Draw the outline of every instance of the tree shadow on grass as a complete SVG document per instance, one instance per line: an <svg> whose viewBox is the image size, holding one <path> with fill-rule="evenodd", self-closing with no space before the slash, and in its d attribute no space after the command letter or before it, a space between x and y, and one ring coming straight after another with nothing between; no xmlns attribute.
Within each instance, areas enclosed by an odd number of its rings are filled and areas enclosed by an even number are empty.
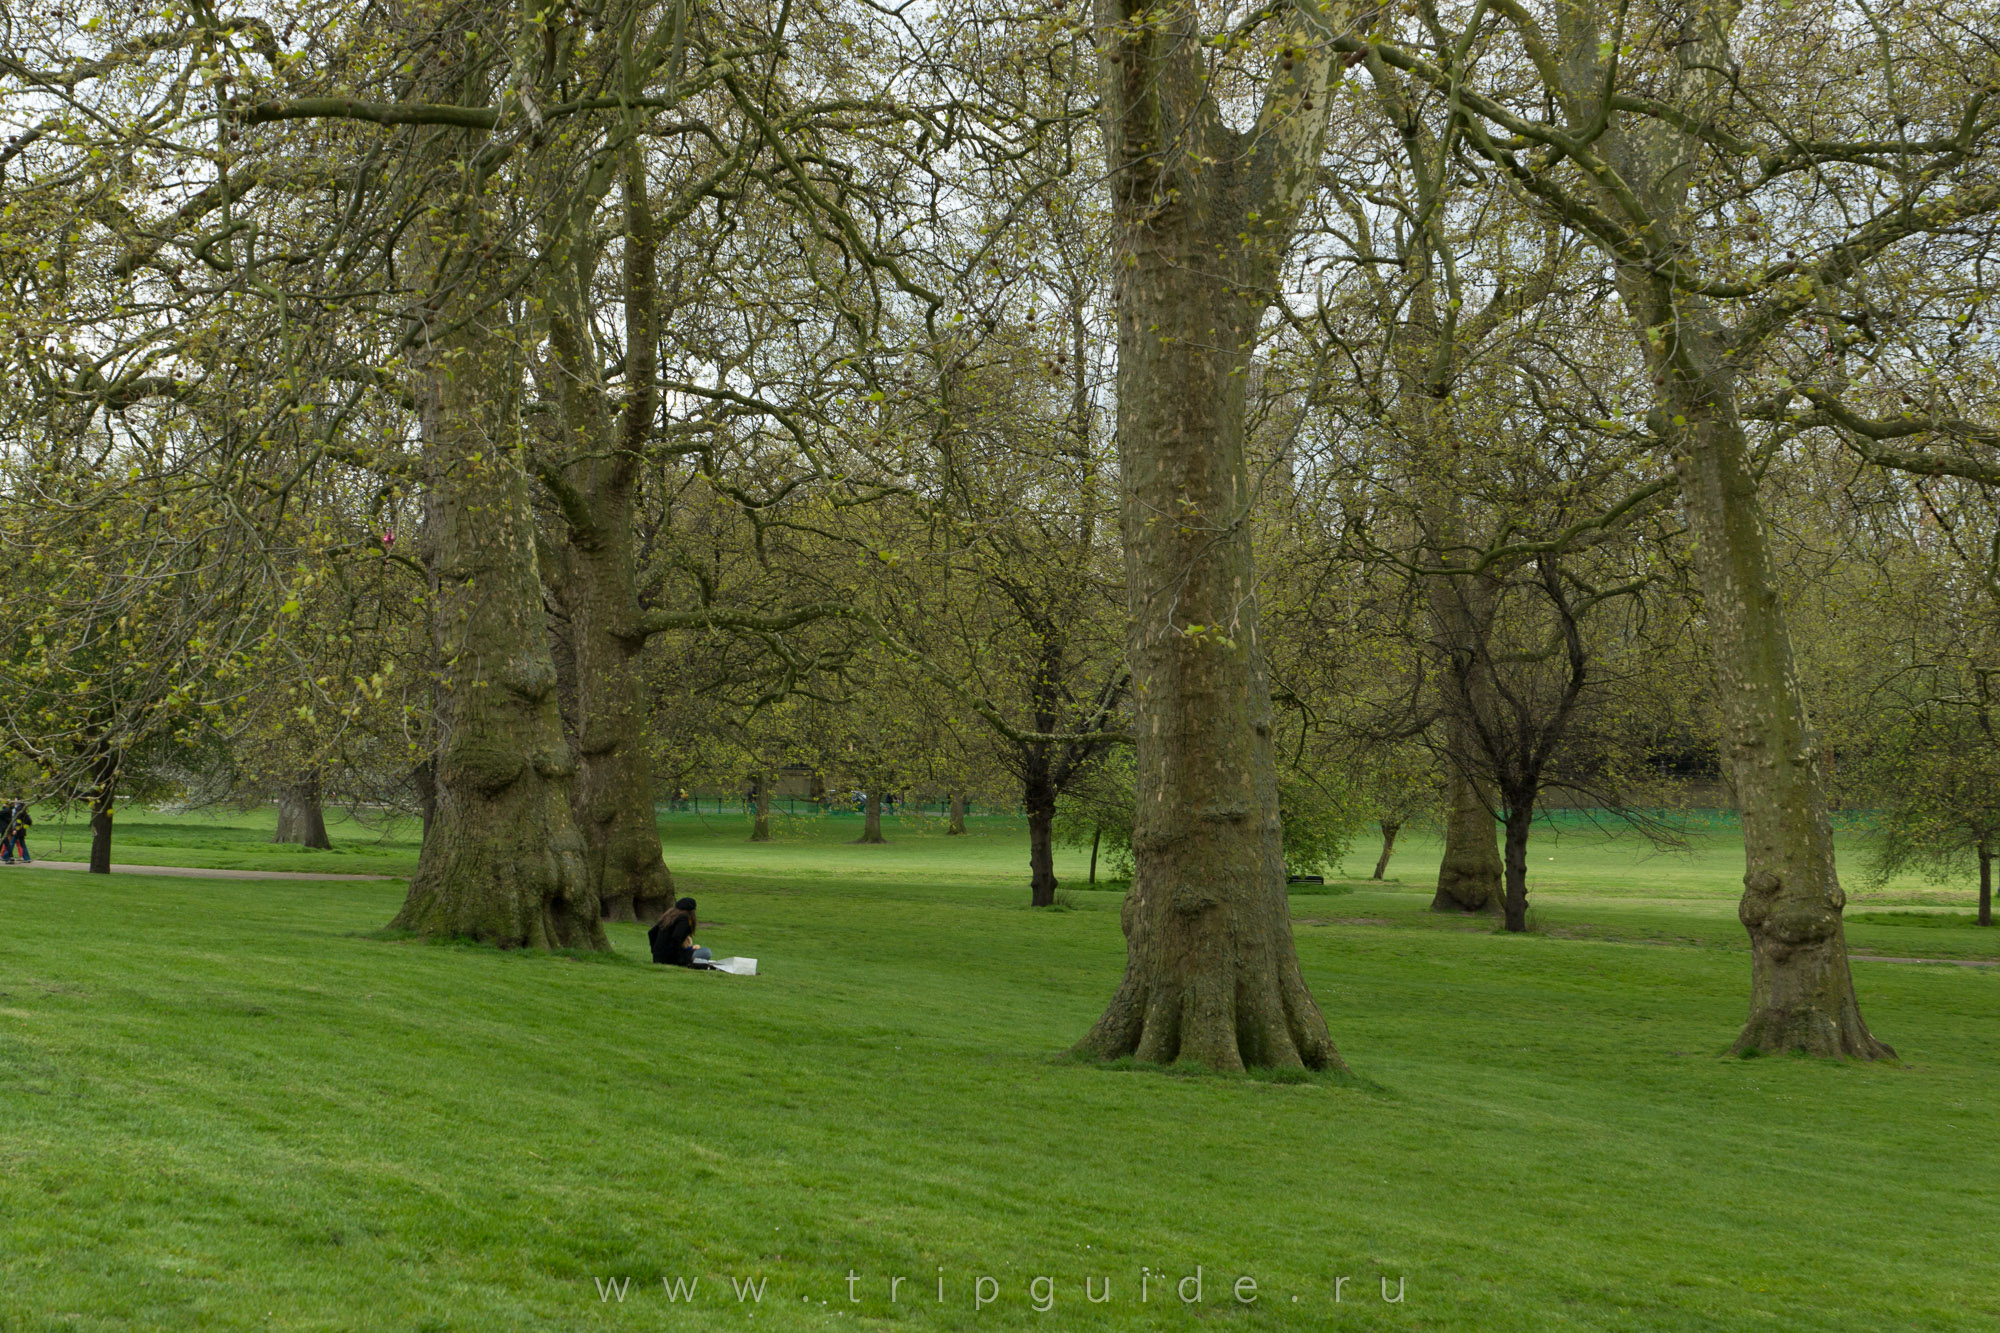
<svg viewBox="0 0 2000 1333"><path fill-rule="evenodd" d="M1106 1072L1149 1073L1182 1080L1233 1083L1253 1082L1266 1084L1346 1089L1380 1095L1392 1095L1389 1087L1349 1070L1310 1070L1296 1067L1256 1068L1238 1072L1217 1070L1197 1061L1185 1060L1170 1064L1142 1061L1129 1056L1106 1060L1072 1049L1055 1056L1053 1063L1079 1065Z"/></svg>
<svg viewBox="0 0 2000 1333"><path fill-rule="evenodd" d="M498 946L468 937L428 937L404 928L382 927L372 930L347 932L347 937L382 942L418 944L434 948L513 957L571 961L601 965L628 967L652 966L651 959L643 959L612 949L600 951L569 948L553 950Z"/></svg>

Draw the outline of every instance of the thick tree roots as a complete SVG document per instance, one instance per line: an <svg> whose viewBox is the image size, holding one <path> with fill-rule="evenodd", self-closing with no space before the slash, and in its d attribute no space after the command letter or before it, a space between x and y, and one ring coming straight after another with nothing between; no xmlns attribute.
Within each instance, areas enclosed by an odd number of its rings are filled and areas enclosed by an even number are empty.
<svg viewBox="0 0 2000 1333"><path fill-rule="evenodd" d="M605 950L610 947L600 920L600 904L590 884L582 838L564 821L541 824L516 806L516 823L499 825L509 836L495 837L492 824L468 829L464 812L454 811L448 794L440 819L422 853L404 905L390 925L436 939L467 938L504 948ZM547 800L543 815L555 814L555 801ZM533 835L549 828L544 840Z"/></svg>
<svg viewBox="0 0 2000 1333"><path fill-rule="evenodd" d="M469 939L503 948L607 950L609 946L593 899L586 893L580 901L557 894L537 894L517 876L507 876L510 882L443 886L413 881L404 907L390 924L392 929L409 930L429 939Z"/></svg>
<svg viewBox="0 0 2000 1333"><path fill-rule="evenodd" d="M1294 1068L1343 1071L1347 1069L1326 1029L1325 1020L1301 981L1291 985L1263 984L1239 975L1233 987L1225 980L1205 978L1191 985L1139 980L1130 969L1110 1007L1075 1050L1105 1061L1126 1056L1157 1065L1190 1060L1218 1070L1237 1072L1250 1068Z"/></svg>
<svg viewBox="0 0 2000 1333"><path fill-rule="evenodd" d="M1475 802L1471 807L1471 818L1461 819L1452 828L1438 876L1436 893L1430 908L1433 912L1498 915L1503 911L1504 865L1493 839L1491 816Z"/></svg>
<svg viewBox="0 0 2000 1333"><path fill-rule="evenodd" d="M1287 923L1260 912L1246 913L1231 926L1220 904L1195 914L1175 913L1149 927L1146 902L1135 887L1124 909L1129 961L1119 989L1108 1008L1074 1050L1106 1061L1127 1056L1158 1065L1190 1060L1218 1070L1235 1072L1254 1067L1346 1071L1325 1021L1300 972Z"/></svg>
<svg viewBox="0 0 2000 1333"><path fill-rule="evenodd" d="M1448 886L1441 875L1440 883L1430 907L1432 912L1477 915L1499 915L1503 912L1502 896L1497 886L1489 888L1482 882L1456 880Z"/></svg>
<svg viewBox="0 0 2000 1333"><path fill-rule="evenodd" d="M1895 1058L1894 1049L1874 1038L1858 1010L1844 938L1840 890L1786 894L1777 874L1763 870L1748 875L1738 914L1752 938L1753 990L1750 1016L1731 1053L1740 1055L1789 1053L1870 1060Z"/></svg>
<svg viewBox="0 0 2000 1333"><path fill-rule="evenodd" d="M1816 1009L1754 1010L1730 1053L1746 1055L1790 1053L1826 1057L1872 1060L1897 1058L1894 1049L1873 1037L1851 1001L1844 1013L1832 1014Z"/></svg>
<svg viewBox="0 0 2000 1333"><path fill-rule="evenodd" d="M1494 817L1472 782L1461 775L1453 774L1444 853L1438 874L1437 889L1430 911L1444 913L1499 915L1502 911L1504 887L1502 858L1496 841Z"/></svg>

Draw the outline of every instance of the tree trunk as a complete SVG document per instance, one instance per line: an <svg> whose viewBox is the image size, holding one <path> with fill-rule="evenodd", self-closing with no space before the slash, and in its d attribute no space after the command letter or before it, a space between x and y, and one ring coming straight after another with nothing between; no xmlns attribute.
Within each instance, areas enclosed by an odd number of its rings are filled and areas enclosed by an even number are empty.
<svg viewBox="0 0 2000 1333"><path fill-rule="evenodd" d="M412 778L418 799L421 829L420 834L420 846L428 841L436 810L437 801L436 778L436 764L434 758L428 758L413 767Z"/></svg>
<svg viewBox="0 0 2000 1333"><path fill-rule="evenodd" d="M955 792L950 795L948 821L946 833L949 836L966 834L965 820L966 814L966 802L963 793Z"/></svg>
<svg viewBox="0 0 2000 1333"><path fill-rule="evenodd" d="M1382 850L1372 876L1373 880L1380 881L1384 879L1386 870L1392 856L1400 827L1398 822L1384 820L1379 823L1383 836Z"/></svg>
<svg viewBox="0 0 2000 1333"><path fill-rule="evenodd" d="M631 529L631 495L625 486L604 484L578 488L593 511L593 533L580 539L573 528L561 598L569 616L574 651L578 764L572 806L586 849L590 878L606 921L654 921L673 903L674 881L665 863L654 811L655 784L646 740L651 711L639 660L645 639L629 631L636 607Z"/></svg>
<svg viewBox="0 0 2000 1333"><path fill-rule="evenodd" d="M566 523L560 596L569 618L573 656L578 767L572 807L587 849L591 885L608 921L655 920L673 902L673 879L664 862L654 809L655 785L647 743L651 706L640 663L647 637L640 627L633 531L634 487L654 416L656 246L646 188L635 164L624 173L625 233L624 262L628 397L623 418L615 428L592 329L588 295L559 278L549 299L549 343L558 365L567 462L557 475L544 468L544 481L554 489Z"/></svg>
<svg viewBox="0 0 2000 1333"><path fill-rule="evenodd" d="M1993 853L1983 844L1978 850L1980 877L1979 894L1976 925L1989 928L1992 924L1992 871Z"/></svg>
<svg viewBox="0 0 2000 1333"><path fill-rule="evenodd" d="M274 843L302 845L307 848L325 850L332 846L325 825L321 797L321 782L318 773L307 773L279 791L277 827L273 838Z"/></svg>
<svg viewBox="0 0 2000 1333"><path fill-rule="evenodd" d="M1046 773L1031 773L1024 785L1024 797L1030 840L1031 907L1053 906L1058 885L1053 866L1053 821L1055 813L1055 791Z"/></svg>
<svg viewBox="0 0 2000 1333"><path fill-rule="evenodd" d="M1817 746L1793 669L1792 652L1737 404L1743 353L1707 298L1679 288L1663 268L1608 250L1639 350L1656 385L1649 427L1672 448L1716 670L1727 760L1736 786L1746 851L1745 891L1738 912L1752 943L1752 990L1749 1017L1733 1048L1737 1053L1784 1052L1877 1059L1894 1053L1867 1030L1855 996L1842 925L1844 894L1838 882ZM1648 255L1702 254L1705 240L1689 233L1689 193L1706 149L1682 121L1613 117L1597 148L1619 181L1595 177L1597 198L1613 212L1639 223ZM1685 117L1704 122L1719 114L1731 92L1730 26L1734 8L1685 10L1672 49L1676 68L1663 86ZM1566 17L1563 77L1580 116L1594 116L1608 47L1603 41L1611 10L1579 6Z"/></svg>
<svg viewBox="0 0 2000 1333"><path fill-rule="evenodd" d="M89 862L89 873L110 874L113 825L113 811L108 807L100 809L94 809L89 821L92 834L92 841Z"/></svg>
<svg viewBox="0 0 2000 1333"><path fill-rule="evenodd" d="M88 873L110 874L115 795L120 758L116 751L106 750L96 763L94 788L92 794L90 825L92 834Z"/></svg>
<svg viewBox="0 0 2000 1333"><path fill-rule="evenodd" d="M1895 1053L1871 1035L1857 1007L1841 920L1845 899L1836 874L1830 825L1820 784L1818 747L1806 719L1742 430L1733 413L1733 387L1680 381L1672 413L1689 424L1663 432L1673 439L1687 521L1696 541L1696 559L1723 707L1726 746L1736 783L1746 848L1745 890L1738 911L1752 944L1752 993L1749 1017L1733 1048L1737 1053L1784 1052L1883 1059Z"/></svg>
<svg viewBox="0 0 2000 1333"><path fill-rule="evenodd" d="M768 773L760 771L753 776L753 802L754 816L751 842L767 842L771 840L770 823L771 797L771 782Z"/></svg>
<svg viewBox="0 0 2000 1333"><path fill-rule="evenodd" d="M1094 827L1090 855L1088 883L1094 886L1097 880L1097 869L1102 830L1101 825Z"/></svg>
<svg viewBox="0 0 2000 1333"><path fill-rule="evenodd" d="M1472 773L1485 766L1470 762L1477 749L1473 724L1493 698L1481 670L1495 599L1490 575L1427 575L1422 583L1431 629L1431 647L1445 701L1453 714L1445 724L1450 774L1443 854L1431 911L1500 914L1504 903L1503 864L1491 809ZM1411 234L1406 262L1412 274L1401 336L1409 343L1397 361L1400 382L1396 409L1412 452L1411 489L1419 496L1429 564L1457 566L1471 545L1467 536L1459 432L1454 421L1452 389L1457 377L1456 311L1438 301L1437 238L1421 231Z"/></svg>
<svg viewBox="0 0 2000 1333"><path fill-rule="evenodd" d="M1471 779L1455 768L1448 783L1450 804L1445 831L1445 848L1431 911L1500 914L1504 895L1502 858L1496 841L1495 819Z"/></svg>
<svg viewBox="0 0 2000 1333"><path fill-rule="evenodd" d="M1504 824L1504 857L1505 889L1503 909L1504 929L1512 934L1526 931L1527 895L1527 849L1532 826L1533 802L1531 798L1525 801L1509 801Z"/></svg>
<svg viewBox="0 0 2000 1333"><path fill-rule="evenodd" d="M1224 127L1196 55L1203 37L1191 9L1171 7L1134 24L1120 0L1098 0L1097 27L1106 62L1105 134L1117 228L1117 431L1136 744L1135 874L1121 914L1129 952L1122 984L1079 1048L1103 1059L1131 1055L1148 1062L1196 1061L1217 1069L1343 1066L1297 961L1286 895L1270 716L1248 517L1253 497L1244 451L1246 374L1257 329L1288 239L1300 171L1311 171L1320 143L1300 96L1324 85L1327 67L1309 55L1270 100L1291 116L1283 133L1263 116L1252 133Z"/></svg>
<svg viewBox="0 0 2000 1333"><path fill-rule="evenodd" d="M431 621L444 674L436 814L395 926L433 937L467 937L505 947L608 948L570 800L575 764L562 734L527 485L518 405L522 360L500 296L506 277L480 234L483 197L476 189L447 206L430 239L433 253L411 271L450 271L437 252L471 256L456 287L433 298L428 337L418 348L418 391L427 479L427 532L439 584Z"/></svg>
<svg viewBox="0 0 2000 1333"><path fill-rule="evenodd" d="M864 826L862 834L856 841L860 844L882 844L887 842L881 827L883 795L879 784L870 783L870 790L866 793L864 807Z"/></svg>

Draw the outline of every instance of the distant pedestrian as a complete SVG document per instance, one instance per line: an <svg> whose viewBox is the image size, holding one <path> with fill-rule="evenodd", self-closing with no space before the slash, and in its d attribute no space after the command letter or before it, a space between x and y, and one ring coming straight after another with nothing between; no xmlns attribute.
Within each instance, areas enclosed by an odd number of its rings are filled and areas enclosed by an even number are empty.
<svg viewBox="0 0 2000 1333"><path fill-rule="evenodd" d="M25 840L26 830L33 822L27 803L18 799L6 805L4 813L0 813L0 826L4 826L4 832L0 832L0 863L12 864L17 853L22 864L31 864L33 859Z"/></svg>

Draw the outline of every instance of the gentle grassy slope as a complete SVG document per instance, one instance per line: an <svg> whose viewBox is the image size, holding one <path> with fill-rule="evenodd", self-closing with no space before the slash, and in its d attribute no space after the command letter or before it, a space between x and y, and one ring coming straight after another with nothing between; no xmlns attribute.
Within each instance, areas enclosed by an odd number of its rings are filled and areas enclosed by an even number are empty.
<svg viewBox="0 0 2000 1333"><path fill-rule="evenodd" d="M1906 1058L1900 1069L1720 1058L1743 1016L1747 975L1726 834L1679 861L1576 835L1539 848L1541 934L1512 938L1424 914L1429 849L1408 847L1393 867L1409 884L1295 898L1301 956L1357 1080L1285 1083L1088 1068L1061 1057L1106 1000L1123 959L1114 892L1074 892L1075 911L1027 911L1018 829L995 819L965 840L905 829L891 848L847 847L851 823L801 823L778 845L748 847L736 822L674 817L664 825L682 888L702 896L705 943L763 961L756 980L646 967L639 929L614 927L617 959L580 961L381 940L401 885L226 882L4 870L12 924L0 952L0 1329L1038 1328L1173 1328L1201 1317L1284 1328L1963 1328L2000 1319L2000 1283L1985 1255L1999 1220L2000 969L1856 964L1868 1019ZM1992 956L1991 931L1856 923L1856 948L1894 954ZM1205 1303L1189 1310L1156 1282L1138 1304L1141 1266L1177 1280L1202 1265ZM149 849L219 862L253 854L175 844L177 821L144 819L168 830ZM701 1277L692 1314L661 1290L662 1275ZM764 1303L738 1307L729 1277L766 1276ZM1056 1313L1030 1310L1028 1282L1054 1276ZM597 1277L635 1276L625 1303L599 1301ZM1405 1304L1382 1305L1380 1275L1408 1280ZM1108 1274L1113 1300L1087 1306L1082 1283ZM974 1313L978 1274L996 1278L999 1299ZM1229 1298L1240 1274L1260 1284L1254 1309Z"/></svg>

